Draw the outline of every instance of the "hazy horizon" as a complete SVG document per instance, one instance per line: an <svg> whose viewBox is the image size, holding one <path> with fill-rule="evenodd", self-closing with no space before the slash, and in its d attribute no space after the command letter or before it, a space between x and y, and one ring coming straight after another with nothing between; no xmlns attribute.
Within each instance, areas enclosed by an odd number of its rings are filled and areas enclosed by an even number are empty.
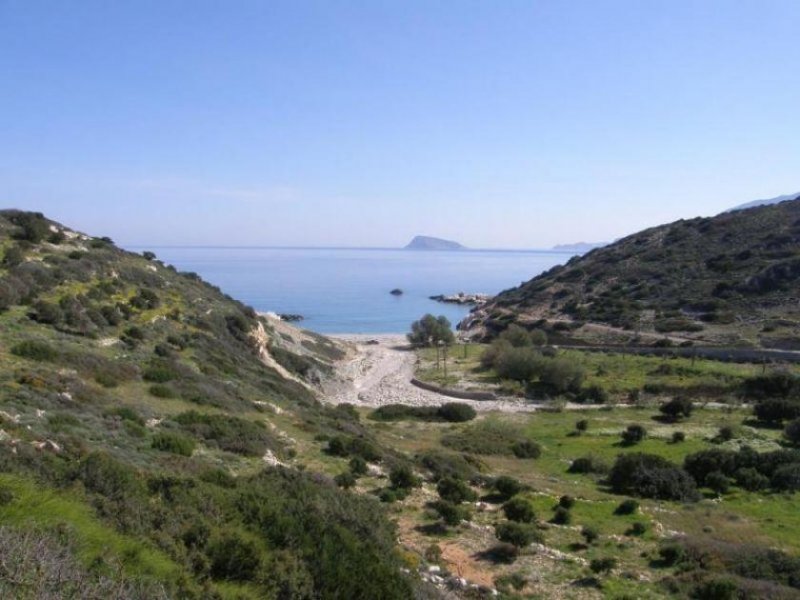
<svg viewBox="0 0 800 600"><path fill-rule="evenodd" d="M622 0L592 3L528 2L236 2L222 6L214 2L61 3L0 1L0 73L6 86L0 97L0 182L3 206L39 211L73 228L135 246L403 247L417 233L450 239L477 249L547 249L558 244L605 242L676 219L713 215L755 199L776 197L798 189L800 69L794 29L800 18L800 3L677 2L662 6Z"/></svg>

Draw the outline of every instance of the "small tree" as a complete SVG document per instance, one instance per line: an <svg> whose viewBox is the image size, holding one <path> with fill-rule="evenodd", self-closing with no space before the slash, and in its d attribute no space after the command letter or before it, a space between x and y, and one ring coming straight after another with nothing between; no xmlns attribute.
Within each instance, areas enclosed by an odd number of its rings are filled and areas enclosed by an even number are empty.
<svg viewBox="0 0 800 600"><path fill-rule="evenodd" d="M460 505L444 500L440 500L434 504L434 508L444 523L449 526L453 527L458 525L463 521L468 521L471 516L468 506Z"/></svg>
<svg viewBox="0 0 800 600"><path fill-rule="evenodd" d="M506 522L495 525L495 536L502 542L509 543L519 548L523 548L535 542L541 542L543 538L537 528L532 524L512 522Z"/></svg>
<svg viewBox="0 0 800 600"><path fill-rule="evenodd" d="M568 509L560 505L555 508L554 515L552 521L553 523L561 525L567 525L571 523L572 517L571 513Z"/></svg>
<svg viewBox="0 0 800 600"><path fill-rule="evenodd" d="M411 332L406 336L411 344L418 346L433 346L441 342L445 344L452 344L455 339L449 320L444 316L435 317L430 314L426 314L422 319L413 322L411 326Z"/></svg>
<svg viewBox="0 0 800 600"><path fill-rule="evenodd" d="M503 498L511 498L523 490L525 486L517 480L509 476L499 476L495 481L494 487Z"/></svg>
<svg viewBox="0 0 800 600"><path fill-rule="evenodd" d="M499 334L498 339L506 341L513 347L525 347L533 345L531 337L527 330L515 324L510 324L504 331Z"/></svg>

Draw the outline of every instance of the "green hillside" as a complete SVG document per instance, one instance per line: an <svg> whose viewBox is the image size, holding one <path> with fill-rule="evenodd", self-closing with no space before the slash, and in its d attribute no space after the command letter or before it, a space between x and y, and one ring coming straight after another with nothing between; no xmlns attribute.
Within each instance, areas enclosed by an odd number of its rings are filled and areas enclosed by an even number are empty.
<svg viewBox="0 0 800 600"><path fill-rule="evenodd" d="M0 596L20 598L58 597L177 598L412 598L412 583L400 570L393 529L377 500L340 491L327 476L313 473L318 464L304 463L305 448L318 457L321 441L343 432L369 446L369 436L352 410L321 406L308 383L322 378L342 351L328 340L312 334L281 330L192 273L180 273L148 253L140 255L122 251L111 240L75 233L35 213L0 211L0 539L0 561L5 569ZM380 453L385 463L393 460L391 453Z"/></svg>
<svg viewBox="0 0 800 600"><path fill-rule="evenodd" d="M587 339L605 333L627 343L651 343L661 337L707 344L727 344L772 348L797 349L800 284L800 199L778 204L723 214L715 217L683 220L639 232L554 268L516 288L505 291L470 317L469 327L475 332L492 335L512 322L549 328L554 332ZM590 327L586 324L600 324L606 328Z"/></svg>

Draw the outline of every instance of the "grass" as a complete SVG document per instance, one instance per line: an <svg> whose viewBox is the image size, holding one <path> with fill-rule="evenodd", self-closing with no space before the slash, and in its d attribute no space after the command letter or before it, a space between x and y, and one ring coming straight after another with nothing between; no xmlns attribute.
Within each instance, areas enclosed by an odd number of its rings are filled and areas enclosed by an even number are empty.
<svg viewBox="0 0 800 600"><path fill-rule="evenodd" d="M88 566L97 561L119 561L128 575L166 581L174 579L180 572L179 568L164 554L141 541L119 533L96 518L91 508L69 492L59 492L44 488L25 478L8 474L0 474L0 489L9 490L13 495L12 501L0 507L0 522L11 525L24 526L33 524L47 528L58 527L66 524L75 532L79 559Z"/></svg>

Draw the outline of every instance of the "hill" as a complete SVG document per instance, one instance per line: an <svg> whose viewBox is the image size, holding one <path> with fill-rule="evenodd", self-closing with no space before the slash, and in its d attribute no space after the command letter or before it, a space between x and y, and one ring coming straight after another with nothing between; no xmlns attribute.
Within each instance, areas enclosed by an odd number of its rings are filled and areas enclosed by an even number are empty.
<svg viewBox="0 0 800 600"><path fill-rule="evenodd" d="M784 195L769 199L757 200L742 204L728 210L733 211L743 210L759 206L777 204L786 201L800 198L800 192L797 193Z"/></svg>
<svg viewBox="0 0 800 600"><path fill-rule="evenodd" d="M620 343L651 343L666 336L675 342L795 348L800 314L800 199L706 218L685 220L645 230L556 267L518 287L502 292L489 304L473 313L463 325L477 335L492 335L512 322L555 329L554 333L574 339L614 341Z"/></svg>
<svg viewBox="0 0 800 600"><path fill-rule="evenodd" d="M415 236L408 245L404 246L406 250L462 250L466 248L460 244L460 243L433 237L425 236Z"/></svg>
<svg viewBox="0 0 800 600"><path fill-rule="evenodd" d="M320 470L341 468L321 451L323 442L336 436L369 458L389 466L397 457L375 445L352 409L321 405L314 388L346 350L324 338L263 317L190 273L180 273L148 252L138 255L118 249L111 240L77 233L37 213L0 210L0 534L5 575L0 582L0 596L17 598L64 597L163 598L412 598L412 581L400 571L393 527L377 500L339 490Z"/></svg>
<svg viewBox="0 0 800 600"><path fill-rule="evenodd" d="M565 244L560 244L553 247L551 250L565 252L573 252L577 254L583 254L597 248L607 245L607 243L599 242L601 243L595 243L577 242L579 243Z"/></svg>

